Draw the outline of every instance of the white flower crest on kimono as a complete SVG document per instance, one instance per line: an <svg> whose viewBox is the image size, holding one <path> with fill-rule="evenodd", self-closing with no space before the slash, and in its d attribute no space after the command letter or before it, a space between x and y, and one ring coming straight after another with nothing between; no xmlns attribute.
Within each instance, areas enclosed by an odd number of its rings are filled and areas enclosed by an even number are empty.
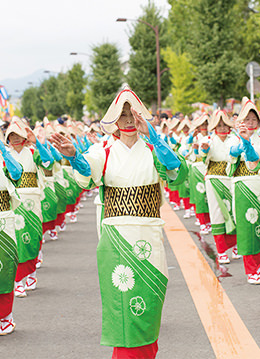
<svg viewBox="0 0 260 359"><path fill-rule="evenodd" d="M50 203L48 202L44 202L43 207L44 210L48 210L50 207Z"/></svg>
<svg viewBox="0 0 260 359"><path fill-rule="evenodd" d="M68 189L67 191L66 189L66 193L68 197L71 197L73 194L73 190L72 189Z"/></svg>
<svg viewBox="0 0 260 359"><path fill-rule="evenodd" d="M16 230L20 230L24 228L25 227L25 223L24 218L22 215L16 214L15 217L15 228Z"/></svg>
<svg viewBox="0 0 260 359"><path fill-rule="evenodd" d="M0 259L0 273L3 268L3 263L1 261Z"/></svg>
<svg viewBox="0 0 260 359"><path fill-rule="evenodd" d="M131 311L135 316L139 316L143 314L146 308L146 305L142 297L138 296L136 297L131 298L130 303L130 307Z"/></svg>
<svg viewBox="0 0 260 359"><path fill-rule="evenodd" d="M226 206L228 211L230 212L231 208L231 205L229 200L225 199L223 199L223 201L225 205Z"/></svg>
<svg viewBox="0 0 260 359"><path fill-rule="evenodd" d="M256 209L254 208L249 208L246 213L245 216L248 222L250 222L252 224L256 223L256 222L258 219L258 213Z"/></svg>
<svg viewBox="0 0 260 359"><path fill-rule="evenodd" d="M23 233L22 238L22 242L23 240L24 244L29 244L31 240L31 237L29 233L28 232L24 232L26 233Z"/></svg>
<svg viewBox="0 0 260 359"><path fill-rule="evenodd" d="M26 199L24 203L25 208L29 211L31 210L32 211L34 207L35 204L33 200L31 199Z"/></svg>
<svg viewBox="0 0 260 359"><path fill-rule="evenodd" d="M258 225L255 229L256 235L259 239L260 236L260 225Z"/></svg>
<svg viewBox="0 0 260 359"><path fill-rule="evenodd" d="M113 285L119 289L120 291L125 292L132 289L134 286L135 282L133 270L128 266L121 265L117 265L114 270L112 274L112 279Z"/></svg>
<svg viewBox="0 0 260 359"><path fill-rule="evenodd" d="M202 182L198 182L196 186L197 191L201 193L205 193L205 190L206 192L205 186Z"/></svg>
<svg viewBox="0 0 260 359"><path fill-rule="evenodd" d="M152 252L152 247L150 243L144 240L139 240L134 244L133 249L133 251L138 259L143 260L149 258Z"/></svg>
<svg viewBox="0 0 260 359"><path fill-rule="evenodd" d="M3 218L1 218L0 221L0 231L3 231L5 228L6 220Z"/></svg>

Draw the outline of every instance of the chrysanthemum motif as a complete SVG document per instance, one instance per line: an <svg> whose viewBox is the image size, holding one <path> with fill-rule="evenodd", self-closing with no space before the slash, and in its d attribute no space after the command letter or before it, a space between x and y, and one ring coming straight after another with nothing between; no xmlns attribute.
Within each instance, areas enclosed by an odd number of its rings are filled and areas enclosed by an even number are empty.
<svg viewBox="0 0 260 359"><path fill-rule="evenodd" d="M229 200L225 199L223 199L223 201L225 205L227 208L227 209L229 213L231 209L231 205Z"/></svg>
<svg viewBox="0 0 260 359"><path fill-rule="evenodd" d="M3 268L3 263L1 261L0 259L0 273Z"/></svg>
<svg viewBox="0 0 260 359"><path fill-rule="evenodd" d="M73 190L72 189L68 189L67 191L66 189L66 194L69 198L70 197L73 195Z"/></svg>
<svg viewBox="0 0 260 359"><path fill-rule="evenodd" d="M1 218L0 221L0 231L3 231L5 228L6 220L3 218Z"/></svg>
<svg viewBox="0 0 260 359"><path fill-rule="evenodd" d="M112 274L112 279L113 285L119 289L120 291L125 292L132 289L134 286L135 282L133 270L128 266L121 265L117 265L114 270Z"/></svg>
<svg viewBox="0 0 260 359"><path fill-rule="evenodd" d="M24 217L21 215L16 214L15 217L15 228L16 230L20 230L24 228L25 226L25 224Z"/></svg>
<svg viewBox="0 0 260 359"><path fill-rule="evenodd" d="M30 234L28 232L24 232L26 233L23 233L22 238L22 242L23 240L24 244L26 244L30 243L31 239Z"/></svg>
<svg viewBox="0 0 260 359"><path fill-rule="evenodd" d="M246 213L245 216L248 222L250 222L252 224L256 223L256 222L258 219L258 213L256 209L254 208L249 208Z"/></svg>
<svg viewBox="0 0 260 359"><path fill-rule="evenodd" d="M130 309L133 315L134 314L136 316L141 316L144 312L146 308L146 305L142 297L138 296L131 298L130 303Z"/></svg>
<svg viewBox="0 0 260 359"><path fill-rule="evenodd" d="M26 199L24 203L25 208L29 211L32 211L34 208L35 204L33 200L31 199Z"/></svg>
<svg viewBox="0 0 260 359"><path fill-rule="evenodd" d="M196 186L197 191L201 193L205 193L205 186L202 182L198 182Z"/></svg>
<svg viewBox="0 0 260 359"><path fill-rule="evenodd" d="M44 202L43 207L43 208L45 211L49 209L50 207L50 203L48 202Z"/></svg>
<svg viewBox="0 0 260 359"><path fill-rule="evenodd" d="M133 251L138 259L142 260L147 259L149 258L152 252L152 247L150 243L144 240L139 240L134 244L133 249Z"/></svg>

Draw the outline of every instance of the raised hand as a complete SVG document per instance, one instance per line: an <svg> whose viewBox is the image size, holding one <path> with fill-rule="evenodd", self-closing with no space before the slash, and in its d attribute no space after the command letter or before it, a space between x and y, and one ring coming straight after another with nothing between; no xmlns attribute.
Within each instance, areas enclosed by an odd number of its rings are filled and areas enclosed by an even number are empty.
<svg viewBox="0 0 260 359"><path fill-rule="evenodd" d="M138 113L137 112L133 107L131 107L131 111L133 115L135 122L135 126L138 132L142 133L143 134L149 138L149 133L148 126L145 119Z"/></svg>
<svg viewBox="0 0 260 359"><path fill-rule="evenodd" d="M58 133L54 133L56 134L51 135L50 141L59 152L65 156L72 157L75 155L76 151L76 149L70 140L66 137Z"/></svg>
<svg viewBox="0 0 260 359"><path fill-rule="evenodd" d="M247 128L247 127L244 122L241 122L238 127L239 133L240 136L246 140L249 141L250 137L249 132Z"/></svg>
<svg viewBox="0 0 260 359"><path fill-rule="evenodd" d="M25 129L27 133L27 140L34 144L36 144L36 137L32 130L28 127L25 128Z"/></svg>
<svg viewBox="0 0 260 359"><path fill-rule="evenodd" d="M210 147L208 143L202 143L201 146L202 149L205 150L206 150Z"/></svg>

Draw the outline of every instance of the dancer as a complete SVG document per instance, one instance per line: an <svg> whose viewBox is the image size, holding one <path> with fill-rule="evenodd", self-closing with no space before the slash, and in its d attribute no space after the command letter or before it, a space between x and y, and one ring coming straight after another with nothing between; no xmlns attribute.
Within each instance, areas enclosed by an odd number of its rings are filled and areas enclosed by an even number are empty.
<svg viewBox="0 0 260 359"><path fill-rule="evenodd" d="M260 166L259 162L260 148L260 139L257 131L260 126L260 119L258 111L254 103L245 96L242 100L242 108L236 121L239 132L239 137L235 137L233 144L230 149L231 160L233 167L234 197L238 253L243 256L245 272L247 276L247 280L249 284L260 284L260 207L259 199L260 193L260 179L259 172Z"/></svg>
<svg viewBox="0 0 260 359"><path fill-rule="evenodd" d="M0 335L6 335L11 333L15 330L15 325L12 312L14 296L14 284L18 262L18 256L15 232L14 210L20 205L20 201L15 190L14 182L16 182L22 176L22 167L11 155L6 149L2 141L0 139L1 166L0 169L0 247ZM4 163L5 167L1 168Z"/></svg>
<svg viewBox="0 0 260 359"><path fill-rule="evenodd" d="M186 170L185 161L181 162L165 142L158 136L150 123L142 118L151 119L151 116L138 97L127 87L118 94L101 122L103 128L108 134L120 129L120 140L115 141L111 147L80 156L69 140L57 134L53 135L53 140L59 151L68 157L72 165L76 170L74 174L76 179L83 187L103 185L104 193L104 219L102 225L102 232L97 250L98 266L103 312L101 345L114 346L113 359L129 358L148 359L155 358L158 348L157 342L161 318L161 313L165 295L168 277L162 234L163 222L160 218L160 206L162 202L163 185L161 179L166 180L172 183L177 178L181 178ZM138 131L147 137L152 145L148 144L138 137Z"/></svg>
<svg viewBox="0 0 260 359"><path fill-rule="evenodd" d="M15 295L18 297L26 297L26 290L32 290L36 289L36 267L37 259L41 244L42 238L42 219L40 195L41 191L38 182L37 176L38 166L49 169L52 169L53 158L47 149L41 144L32 131L20 118L14 116L6 133L6 140L11 146L10 152L15 159L22 165L23 171L20 184L17 189L19 195L22 203L15 211L15 224L19 261L15 282ZM27 140L37 146L36 149L26 147ZM23 285L22 279L27 277L25 288Z"/></svg>
<svg viewBox="0 0 260 359"><path fill-rule="evenodd" d="M201 140L200 153L204 158L207 169L207 173L205 178L206 188L212 231L216 245L219 263L231 263L226 251L232 247L232 258L236 259L240 258L237 253L235 226L232 213L231 179L228 175L227 168L229 157L229 152L230 144L234 135L230 132L234 124L228 117L226 113L222 110L216 110L213 114L208 130L215 132L209 140L208 135Z"/></svg>

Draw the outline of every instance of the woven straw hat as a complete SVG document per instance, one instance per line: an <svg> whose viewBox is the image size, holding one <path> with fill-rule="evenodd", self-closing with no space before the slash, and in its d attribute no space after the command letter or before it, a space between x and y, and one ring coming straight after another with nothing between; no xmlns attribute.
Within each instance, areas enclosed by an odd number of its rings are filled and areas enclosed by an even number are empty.
<svg viewBox="0 0 260 359"><path fill-rule="evenodd" d="M208 129L210 131L214 130L220 121L222 119L225 124L230 127L234 127L234 124L232 120L230 120L226 112L222 110L218 109L213 112L212 117L209 124Z"/></svg>
<svg viewBox="0 0 260 359"><path fill-rule="evenodd" d="M172 130L177 126L179 125L180 121L178 118L173 118L173 119L169 121L168 126L170 130Z"/></svg>
<svg viewBox="0 0 260 359"><path fill-rule="evenodd" d="M191 125L190 132L191 133L193 131L201 125L202 125L206 120L209 126L209 122L210 122L208 114L204 113L204 114L200 116L194 120L193 121Z"/></svg>
<svg viewBox="0 0 260 359"><path fill-rule="evenodd" d="M120 117L123 109L124 103L127 102L140 114L147 120L151 121L153 117L138 97L129 87L125 87L115 98L100 123L101 125L101 129L106 133L111 134L119 128L116 125L116 123Z"/></svg>
<svg viewBox="0 0 260 359"><path fill-rule="evenodd" d="M181 132L185 126L186 124L189 128L190 130L191 126L191 123L187 115L186 115L184 119L180 124L177 129L178 132Z"/></svg>
<svg viewBox="0 0 260 359"><path fill-rule="evenodd" d="M23 122L19 117L15 116L12 119L10 124L6 131L5 138L6 142L8 140L8 136L12 133L14 133L26 139L27 139L27 133L25 129L25 128L29 128L28 125Z"/></svg>
<svg viewBox="0 0 260 359"><path fill-rule="evenodd" d="M56 133L57 132L66 136L68 132L66 127L62 125L56 120L53 122L53 126Z"/></svg>
<svg viewBox="0 0 260 359"><path fill-rule="evenodd" d="M100 128L95 124L97 123L92 123L88 129L87 132L93 132L94 131L95 132L99 132L100 130Z"/></svg>
<svg viewBox="0 0 260 359"><path fill-rule="evenodd" d="M46 138L49 139L54 132L55 132L52 126L52 125L46 116L45 116L43 120L44 127L46 135Z"/></svg>
<svg viewBox="0 0 260 359"><path fill-rule="evenodd" d="M35 135L42 144L45 142L46 134L44 127L43 127L39 121L37 121L35 127L33 131Z"/></svg>
<svg viewBox="0 0 260 359"><path fill-rule="evenodd" d="M243 97L241 104L241 110L236 120L236 124L237 123L244 121L244 120L248 114L250 110L254 110L256 113L259 121L260 121L260 117L258 111L258 110L254 103L245 96L246 97Z"/></svg>

